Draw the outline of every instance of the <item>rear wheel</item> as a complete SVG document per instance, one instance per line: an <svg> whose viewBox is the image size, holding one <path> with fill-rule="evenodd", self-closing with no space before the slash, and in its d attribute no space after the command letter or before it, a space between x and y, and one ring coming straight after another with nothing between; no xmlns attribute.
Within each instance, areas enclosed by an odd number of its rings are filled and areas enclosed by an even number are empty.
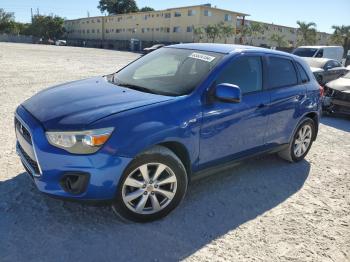
<svg viewBox="0 0 350 262"><path fill-rule="evenodd" d="M288 147L284 150L278 153L280 157L288 161L293 162L298 162L305 158L311 147L315 133L315 124L313 120L306 118L299 125L295 133L293 138Z"/></svg>
<svg viewBox="0 0 350 262"><path fill-rule="evenodd" d="M114 211L121 217L125 219L137 222L147 222L159 219L170 213L174 208L178 206L185 194L187 189L187 175L184 166L180 160L173 152L162 146L157 146L136 157L126 169L120 182L118 189L116 200L112 206Z"/></svg>

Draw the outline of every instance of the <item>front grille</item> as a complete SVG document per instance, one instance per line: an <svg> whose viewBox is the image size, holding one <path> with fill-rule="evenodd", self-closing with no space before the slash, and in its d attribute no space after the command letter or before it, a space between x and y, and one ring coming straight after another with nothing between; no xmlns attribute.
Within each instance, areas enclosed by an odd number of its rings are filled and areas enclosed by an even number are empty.
<svg viewBox="0 0 350 262"><path fill-rule="evenodd" d="M27 142L32 145L32 140L31 135L30 133L24 125L22 125L20 121L16 118L15 119L15 127L22 135Z"/></svg>
<svg viewBox="0 0 350 262"><path fill-rule="evenodd" d="M38 163L30 158L29 156L23 149L20 145L21 144L18 144L18 148L24 159L23 160L27 162L25 163L28 163L35 173L36 174L32 174L30 175L40 174L40 172L39 168Z"/></svg>

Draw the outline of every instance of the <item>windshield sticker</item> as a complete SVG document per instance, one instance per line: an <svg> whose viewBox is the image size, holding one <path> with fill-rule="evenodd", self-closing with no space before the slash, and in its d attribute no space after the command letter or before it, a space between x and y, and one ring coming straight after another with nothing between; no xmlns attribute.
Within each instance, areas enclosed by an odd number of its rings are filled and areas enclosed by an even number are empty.
<svg viewBox="0 0 350 262"><path fill-rule="evenodd" d="M216 57L210 56L205 54L197 53L193 53L188 57L192 58L197 59L208 62L212 62Z"/></svg>

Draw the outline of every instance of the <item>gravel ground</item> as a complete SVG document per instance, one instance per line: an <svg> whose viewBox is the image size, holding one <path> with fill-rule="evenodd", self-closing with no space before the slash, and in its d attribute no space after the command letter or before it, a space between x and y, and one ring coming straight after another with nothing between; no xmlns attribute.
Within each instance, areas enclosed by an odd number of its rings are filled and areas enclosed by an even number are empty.
<svg viewBox="0 0 350 262"><path fill-rule="evenodd" d="M178 260L203 261L350 261L350 120L339 118L323 118L318 138L305 160L297 164L290 164L273 155L250 160L225 173L199 181L191 186L183 204L165 219L149 224L126 224L116 220L109 207L93 207L51 199L39 193L28 178L15 153L15 137L13 129L13 113L17 105L38 91L49 86L73 80L112 72L139 56L134 53L80 48L0 43L0 191L0 261L7 261L141 261L174 261Z"/></svg>

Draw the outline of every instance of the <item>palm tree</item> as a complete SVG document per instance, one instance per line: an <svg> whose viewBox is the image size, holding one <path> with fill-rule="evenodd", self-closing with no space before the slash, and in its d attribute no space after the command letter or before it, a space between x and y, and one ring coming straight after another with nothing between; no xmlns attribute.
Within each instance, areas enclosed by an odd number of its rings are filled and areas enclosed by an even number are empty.
<svg viewBox="0 0 350 262"><path fill-rule="evenodd" d="M346 25L338 26L333 25L332 27L334 30L334 32L332 36L332 41L336 43L337 44L341 44L343 45L345 50L347 50L349 45L350 35L350 26L344 26Z"/></svg>
<svg viewBox="0 0 350 262"><path fill-rule="evenodd" d="M250 41L251 46L253 43L253 38L256 38L264 34L267 29L267 28L263 23L255 22L250 22L250 24L249 25L245 25L242 27L241 34L242 39L243 39L248 36L249 37L251 38Z"/></svg>
<svg viewBox="0 0 350 262"><path fill-rule="evenodd" d="M225 45L227 42L228 38L229 38L235 35L235 28L231 25L225 25L223 22L219 24L218 25L220 29L221 35L220 33L220 38L224 38Z"/></svg>
<svg viewBox="0 0 350 262"><path fill-rule="evenodd" d="M199 43L200 41L201 43L202 39L204 39L205 33L206 33L203 27L195 27L193 31L194 41L197 41L197 38Z"/></svg>
<svg viewBox="0 0 350 262"><path fill-rule="evenodd" d="M276 45L276 47L285 47L287 45L287 41L285 39L285 35L280 35L282 34L273 33L275 34L272 34L269 40L273 43L277 44Z"/></svg>
<svg viewBox="0 0 350 262"><path fill-rule="evenodd" d="M306 23L307 22L297 21L298 27L299 25L298 32L298 45L308 45L308 44L312 45L316 43L316 23L312 22Z"/></svg>
<svg viewBox="0 0 350 262"><path fill-rule="evenodd" d="M221 33L221 29L219 24L215 24L217 25L207 25L204 29L207 36L207 38L212 40L212 43L214 43L216 39L220 37Z"/></svg>

